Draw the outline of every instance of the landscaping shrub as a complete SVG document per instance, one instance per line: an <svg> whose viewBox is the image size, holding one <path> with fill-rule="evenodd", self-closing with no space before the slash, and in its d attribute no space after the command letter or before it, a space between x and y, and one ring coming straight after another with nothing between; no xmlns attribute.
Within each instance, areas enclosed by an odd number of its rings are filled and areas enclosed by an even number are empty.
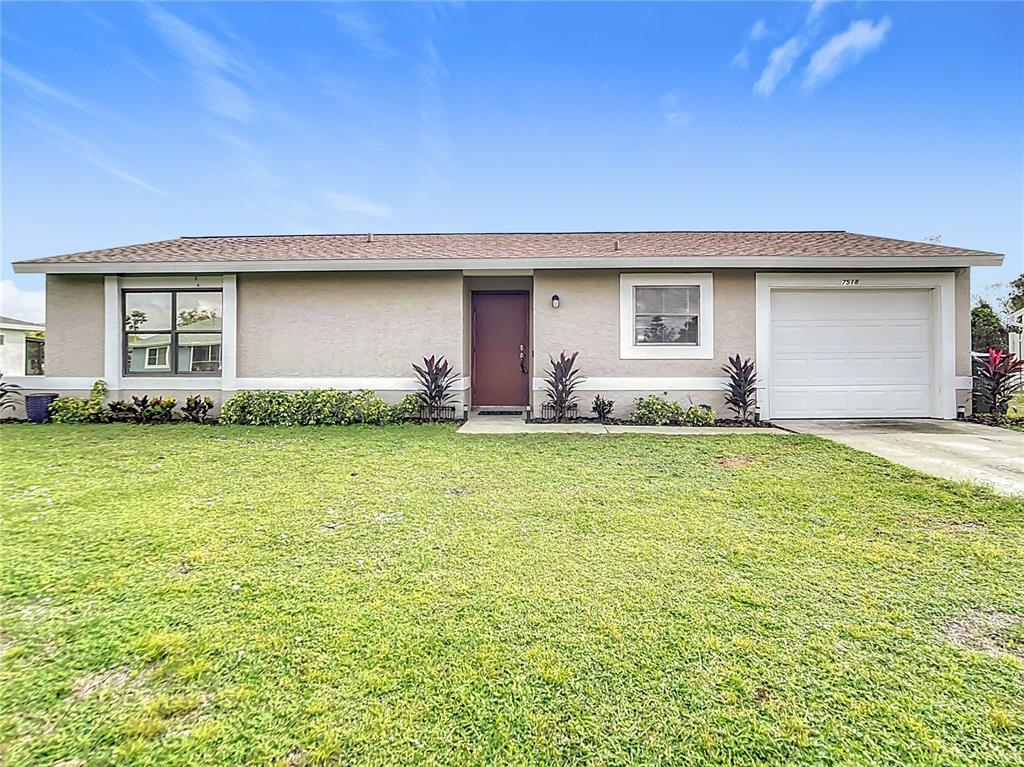
<svg viewBox="0 0 1024 767"><path fill-rule="evenodd" d="M16 406L17 399L22 396L20 392L20 386L16 384L2 381L2 374L0 374L0 413L9 409L13 410Z"/></svg>
<svg viewBox="0 0 1024 767"><path fill-rule="evenodd" d="M594 398L592 405L592 412L594 412L600 423L605 423L608 419L612 412L614 407L614 401L605 398L598 394Z"/></svg>
<svg viewBox="0 0 1024 767"><path fill-rule="evenodd" d="M716 414L713 408L705 405L695 405L685 406L680 403L668 401L656 395L635 398L633 419L637 424L646 425L672 425L703 426L714 425Z"/></svg>
<svg viewBox="0 0 1024 767"><path fill-rule="evenodd" d="M754 363L748 358L743 360L739 354L728 359L728 364L722 368L729 378L726 388L725 402L741 422L746 422L752 415L756 400L756 376Z"/></svg>
<svg viewBox="0 0 1024 767"><path fill-rule="evenodd" d="M362 423L377 425L396 423L414 417L419 409L419 401L416 395L408 395L395 405L388 405L373 391L309 390L290 394L276 391L240 391L222 404L220 421L227 424L277 426L304 425L341 425Z"/></svg>
<svg viewBox="0 0 1024 767"><path fill-rule="evenodd" d="M545 371L544 390L548 396L548 401L552 409L555 422L561 422L565 417L568 410L576 403L578 398L574 394L575 388L583 379L579 378L580 370L574 369L575 361L580 352L574 352L568 357L563 350L558 360L549 355L551 370Z"/></svg>
<svg viewBox="0 0 1024 767"><path fill-rule="evenodd" d="M214 405L214 401L210 396L190 395L186 398L185 404L181 406L181 412L186 421L202 424L207 422L208 414Z"/></svg>
<svg viewBox="0 0 1024 767"><path fill-rule="evenodd" d="M1017 359L1015 355L1004 350L990 347L988 351L988 357L977 367L976 384L993 417L998 420L1005 417L1010 404L1022 387L1021 376L1024 369L1024 360Z"/></svg>
<svg viewBox="0 0 1024 767"><path fill-rule="evenodd" d="M177 401L174 397L152 397L148 395L132 396L132 406L131 415L137 423L166 423L172 420Z"/></svg>
<svg viewBox="0 0 1024 767"><path fill-rule="evenodd" d="M106 383L102 380L96 380L92 386L88 399L84 399L72 397L60 397L49 404L51 420L58 423L71 423L102 422L108 420L105 403L105 398L108 390Z"/></svg>
<svg viewBox="0 0 1024 767"><path fill-rule="evenodd" d="M442 408L448 406L455 396L451 390L458 375L443 355L437 359L433 356L423 359L423 367L412 365L417 375L421 388L417 395L421 406L426 410L428 419L432 421L440 417Z"/></svg>

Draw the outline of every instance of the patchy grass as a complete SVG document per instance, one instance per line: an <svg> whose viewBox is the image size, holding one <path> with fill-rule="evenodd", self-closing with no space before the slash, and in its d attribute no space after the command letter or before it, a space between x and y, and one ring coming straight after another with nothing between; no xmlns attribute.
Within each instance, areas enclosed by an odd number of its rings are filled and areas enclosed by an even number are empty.
<svg viewBox="0 0 1024 767"><path fill-rule="evenodd" d="M1024 502L932 478L812 437L755 435L699 437L548 435L465 437L444 426L305 429L27 425L2 427L0 607L0 760L10 765L93 764L723 764L1022 764L1024 757Z"/></svg>

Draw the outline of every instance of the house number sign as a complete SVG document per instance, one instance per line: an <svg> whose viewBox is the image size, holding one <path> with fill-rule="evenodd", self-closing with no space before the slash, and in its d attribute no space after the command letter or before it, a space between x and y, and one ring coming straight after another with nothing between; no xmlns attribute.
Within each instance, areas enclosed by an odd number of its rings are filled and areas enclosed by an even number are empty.
<svg viewBox="0 0 1024 767"><path fill-rule="evenodd" d="M860 279L842 279L840 283L842 287L843 286L856 286L860 284Z"/></svg>

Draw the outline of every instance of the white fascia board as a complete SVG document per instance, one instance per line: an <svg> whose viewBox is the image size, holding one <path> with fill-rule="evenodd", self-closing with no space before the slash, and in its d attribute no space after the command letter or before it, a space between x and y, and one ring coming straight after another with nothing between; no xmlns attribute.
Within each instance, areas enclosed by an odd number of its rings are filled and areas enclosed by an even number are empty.
<svg viewBox="0 0 1024 767"><path fill-rule="evenodd" d="M144 262L73 263L65 262L11 264L15 273L84 274L212 274L252 272L368 271L426 271L449 270L485 273L553 269L626 269L651 268L668 269L748 268L845 270L852 269L889 269L948 268L1002 265L1003 256L939 256L917 257L895 256L847 257L815 256L734 256L730 257L676 256L456 259L323 259L274 261Z"/></svg>

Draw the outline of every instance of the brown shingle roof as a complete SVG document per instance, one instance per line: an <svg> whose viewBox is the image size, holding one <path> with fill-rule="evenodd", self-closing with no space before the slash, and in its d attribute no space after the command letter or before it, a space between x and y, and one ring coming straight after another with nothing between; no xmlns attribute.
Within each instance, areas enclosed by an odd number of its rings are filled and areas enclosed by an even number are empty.
<svg viewBox="0 0 1024 767"><path fill-rule="evenodd" d="M763 257L830 257L999 256L989 252L837 231L663 231L655 232L501 233L393 234L358 234L190 237L68 254L18 263L129 263L369 260L552 258L585 258L683 256L718 257L756 256Z"/></svg>

